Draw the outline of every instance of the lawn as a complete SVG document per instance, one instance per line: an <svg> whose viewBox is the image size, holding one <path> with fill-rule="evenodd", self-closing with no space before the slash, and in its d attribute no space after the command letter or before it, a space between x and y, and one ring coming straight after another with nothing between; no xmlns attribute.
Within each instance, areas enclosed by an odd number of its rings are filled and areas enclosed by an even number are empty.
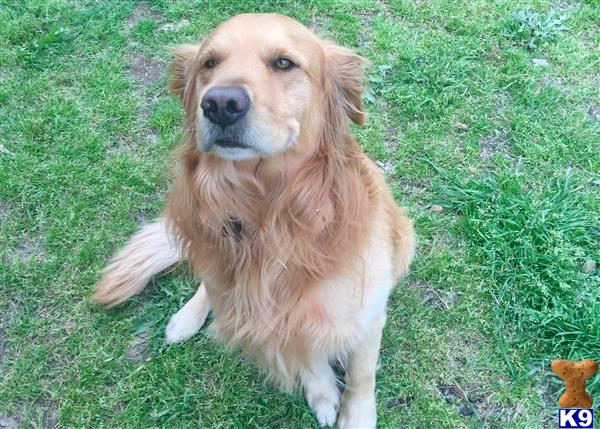
<svg viewBox="0 0 600 429"><path fill-rule="evenodd" d="M378 415L380 428L556 428L557 399L563 386L548 369L553 358L600 358L600 241L600 3L595 0L451 0L174 1L0 0L0 428L190 428L283 428L316 427L316 422L300 393L282 394L265 381L250 361L227 352L203 332L186 343L167 347L162 336L169 317L193 294L196 281L183 267L158 277L142 295L113 310L102 309L88 299L106 261L141 225L159 214L172 178L173 153L181 138L182 110L179 102L168 94L166 71L170 46L196 41L229 16L248 11L277 11L291 16L370 59L367 125L352 132L385 174L399 204L407 207L418 231L418 254L411 273L396 289L390 301L377 384ZM600 401L600 376L587 387Z"/></svg>

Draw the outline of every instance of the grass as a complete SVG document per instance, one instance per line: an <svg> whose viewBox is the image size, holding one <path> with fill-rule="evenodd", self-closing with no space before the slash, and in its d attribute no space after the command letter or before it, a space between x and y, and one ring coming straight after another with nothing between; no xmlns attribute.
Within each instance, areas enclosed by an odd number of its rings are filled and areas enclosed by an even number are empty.
<svg viewBox="0 0 600 429"><path fill-rule="evenodd" d="M516 40L520 39L525 42L530 49L534 49L540 45L554 41L561 33L567 29L564 23L568 18L567 14L558 12L556 9L551 9L543 16L532 10L527 8L516 11L511 18L506 20L506 34Z"/></svg>
<svg viewBox="0 0 600 429"><path fill-rule="evenodd" d="M395 290L390 303L377 386L379 427L501 428L554 426L561 385L548 371L553 358L597 358L600 354L600 274L589 262L598 260L600 245L600 4L594 1L507 0L458 2L397 0L247 1L162 0L105 2L56 0L0 1L0 348L0 420L27 428L270 427L276 428L317 427L300 394L282 394L266 383L251 362L227 352L203 333L182 345L167 347L162 337L167 320L192 294L196 281L183 269L158 277L143 295L114 310L104 311L87 300L105 262L144 221L159 214L171 179L172 152L181 136L182 111L178 102L167 94L164 68L169 60L168 46L195 41L228 16L247 11L277 11L294 17L371 59L368 126L353 129L364 148L382 167L399 203L409 208L419 235L419 251L411 275ZM593 395L600 399L600 377L588 384Z"/></svg>

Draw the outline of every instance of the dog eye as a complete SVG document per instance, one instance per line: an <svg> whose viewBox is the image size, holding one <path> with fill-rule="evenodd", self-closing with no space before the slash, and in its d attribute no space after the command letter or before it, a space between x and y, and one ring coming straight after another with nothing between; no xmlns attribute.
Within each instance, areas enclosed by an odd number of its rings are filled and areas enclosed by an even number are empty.
<svg viewBox="0 0 600 429"><path fill-rule="evenodd" d="M204 62L203 67L205 69L210 69L214 68L217 64L217 60L213 58L210 58Z"/></svg>
<svg viewBox="0 0 600 429"><path fill-rule="evenodd" d="M277 59L274 63L274 67L281 70L287 70L293 68L295 65L292 61L284 57L282 57Z"/></svg>

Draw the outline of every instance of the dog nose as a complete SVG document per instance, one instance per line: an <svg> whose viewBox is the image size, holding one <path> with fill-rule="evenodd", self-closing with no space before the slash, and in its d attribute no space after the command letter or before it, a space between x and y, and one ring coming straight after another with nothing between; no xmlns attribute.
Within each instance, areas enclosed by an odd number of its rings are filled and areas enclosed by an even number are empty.
<svg viewBox="0 0 600 429"><path fill-rule="evenodd" d="M237 86L216 86L207 91L201 101L201 106L204 116L208 118L211 122L220 126L225 127L234 123L245 116L250 107L250 99L247 92L241 87Z"/></svg>

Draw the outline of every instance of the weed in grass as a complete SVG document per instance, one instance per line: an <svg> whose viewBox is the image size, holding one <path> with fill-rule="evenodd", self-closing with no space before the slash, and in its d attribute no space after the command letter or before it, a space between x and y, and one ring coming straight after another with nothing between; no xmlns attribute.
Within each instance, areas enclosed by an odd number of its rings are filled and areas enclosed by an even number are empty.
<svg viewBox="0 0 600 429"><path fill-rule="evenodd" d="M526 44L529 49L534 49L541 45L554 41L563 31L567 30L565 23L568 18L566 14L560 12L555 9L551 9L545 14L541 14L529 8L525 8L514 12L510 18L506 20L504 29L505 35L512 39Z"/></svg>
<svg viewBox="0 0 600 429"><path fill-rule="evenodd" d="M389 64L377 65L368 76L369 86L363 97L366 102L373 103L376 101L376 97L383 96L392 92L395 90L396 85L389 82L389 76L393 67L393 66Z"/></svg>
<svg viewBox="0 0 600 429"><path fill-rule="evenodd" d="M594 255L595 242L600 238L593 216L582 207L576 187L567 179L557 179L540 190L527 189L518 177L492 175L472 180L461 186L450 186L440 192L445 196L442 204L456 208L463 217L457 224L458 229L478 243L477 252L485 259L487 268L498 284L506 287L505 295L512 297L509 301L531 309L547 311L572 298L591 285L591 278L581 269L586 260Z"/></svg>
<svg viewBox="0 0 600 429"><path fill-rule="evenodd" d="M440 190L441 204L456 210L461 216L456 225L457 231L474 243L472 253L481 260L483 268L494 283L495 289L491 292L497 304L497 332L501 340L501 353L508 354L502 347L504 332L508 325L514 327L519 337L530 343L538 344L538 349L530 351L532 356L543 358L547 352L555 356L590 358L600 354L600 313L600 278L596 272L586 272L583 268L587 260L596 256L600 237L600 224L595 216L585 208L580 195L581 188L567 177L548 181L541 189L531 189L519 176L491 174L462 184L455 183ZM512 370L512 364L506 356L508 367ZM595 383L593 389L600 389L600 383Z"/></svg>

